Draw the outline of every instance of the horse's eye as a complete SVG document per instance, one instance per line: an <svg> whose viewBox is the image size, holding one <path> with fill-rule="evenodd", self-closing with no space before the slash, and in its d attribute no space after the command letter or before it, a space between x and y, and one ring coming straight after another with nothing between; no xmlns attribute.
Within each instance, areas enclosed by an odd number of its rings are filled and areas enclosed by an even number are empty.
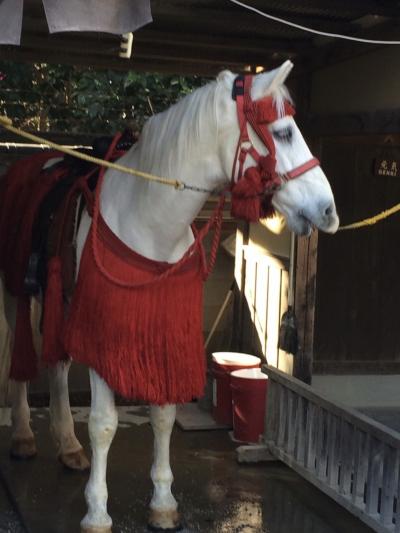
<svg viewBox="0 0 400 533"><path fill-rule="evenodd" d="M292 135L293 133L292 128L288 127L281 130L275 130L273 131L273 135L277 140L282 141L288 143L290 143L292 139Z"/></svg>

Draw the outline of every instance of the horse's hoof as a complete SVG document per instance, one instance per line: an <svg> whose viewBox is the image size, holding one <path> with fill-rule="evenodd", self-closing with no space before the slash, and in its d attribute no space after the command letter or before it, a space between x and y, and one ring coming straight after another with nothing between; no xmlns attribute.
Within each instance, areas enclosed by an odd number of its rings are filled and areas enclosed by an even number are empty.
<svg viewBox="0 0 400 533"><path fill-rule="evenodd" d="M82 447L81 449L75 452L67 453L60 453L59 458L60 462L67 468L72 470L81 471L90 470L90 463L86 456L86 455ZM105 530L104 529L105 533L112 530Z"/></svg>
<svg viewBox="0 0 400 533"><path fill-rule="evenodd" d="M149 517L148 528L149 530L155 532L172 532L181 531L183 527L180 520L180 516L177 510L167 511L158 511L151 508Z"/></svg>
<svg viewBox="0 0 400 533"><path fill-rule="evenodd" d="M85 527L81 526L81 533L112 533L112 531L111 527Z"/></svg>
<svg viewBox="0 0 400 533"><path fill-rule="evenodd" d="M37 454L37 450L34 437L29 437L31 438L15 439L11 440L10 456L12 459L21 460L28 460L34 458Z"/></svg>

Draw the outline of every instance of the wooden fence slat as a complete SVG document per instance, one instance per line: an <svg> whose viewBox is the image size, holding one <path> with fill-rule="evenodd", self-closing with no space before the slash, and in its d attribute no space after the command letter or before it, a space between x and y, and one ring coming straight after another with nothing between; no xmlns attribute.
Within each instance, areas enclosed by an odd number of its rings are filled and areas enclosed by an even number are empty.
<svg viewBox="0 0 400 533"><path fill-rule="evenodd" d="M331 487L336 488L338 484L338 471L339 467L338 460L339 437L338 424L338 420L336 416L330 413L329 412L327 435L328 444L327 455L327 482Z"/></svg>
<svg viewBox="0 0 400 533"><path fill-rule="evenodd" d="M301 396L297 396L297 406L295 420L295 446L294 455L297 462L303 464L304 460L305 440L305 418L306 402Z"/></svg>
<svg viewBox="0 0 400 533"><path fill-rule="evenodd" d="M280 401L279 422L277 440L277 446L284 448L285 446L285 442L287 430L286 428L287 424L287 408L288 390L282 386L280 393Z"/></svg>
<svg viewBox="0 0 400 533"><path fill-rule="evenodd" d="M267 399L265 417L265 440L269 441L276 442L277 430L277 418L279 414L280 405L279 398L279 391L280 385L271 379L268 380Z"/></svg>
<svg viewBox="0 0 400 533"><path fill-rule="evenodd" d="M315 471L315 448L316 444L315 439L315 431L316 425L315 414L316 408L313 403L309 402L307 406L306 419L307 420L306 425L305 452L304 466L308 469Z"/></svg>
<svg viewBox="0 0 400 533"><path fill-rule="evenodd" d="M382 451L382 443L374 437L370 437L370 442L368 458L368 468L366 492L366 512L369 514L374 515L378 513L379 495L381 484Z"/></svg>
<svg viewBox="0 0 400 533"><path fill-rule="evenodd" d="M346 421L342 419L341 426L341 435L340 458L340 475L339 490L342 495L350 496L351 490L352 475L353 469L354 443L353 439L354 431L354 427Z"/></svg>
<svg viewBox="0 0 400 533"><path fill-rule="evenodd" d="M383 453L384 457L383 464L382 489L381 493L380 514L382 524L391 526L393 522L394 502L397 478L398 478L398 455L396 450L389 446L385 445Z"/></svg>
<svg viewBox="0 0 400 533"><path fill-rule="evenodd" d="M287 428L287 442L286 451L292 455L293 455L295 447L295 424L297 404L295 396L292 391L288 391L288 405Z"/></svg>
<svg viewBox="0 0 400 533"><path fill-rule="evenodd" d="M398 472L397 492L396 496L395 511L395 523L394 532L396 533L400 533L400 503L399 499L400 495L400 471L399 471L400 463L397 468ZM399 464L400 460L399 458Z"/></svg>
<svg viewBox="0 0 400 533"><path fill-rule="evenodd" d="M355 431L354 462L353 482L352 491L352 502L360 508L364 508L364 500L368 466L368 452L369 440L368 435L363 431L357 430Z"/></svg>
<svg viewBox="0 0 400 533"><path fill-rule="evenodd" d="M321 479L326 479L327 475L327 454L328 456L327 447L327 414L324 409L318 408L318 422L317 435L316 454L317 466L316 470L317 476Z"/></svg>

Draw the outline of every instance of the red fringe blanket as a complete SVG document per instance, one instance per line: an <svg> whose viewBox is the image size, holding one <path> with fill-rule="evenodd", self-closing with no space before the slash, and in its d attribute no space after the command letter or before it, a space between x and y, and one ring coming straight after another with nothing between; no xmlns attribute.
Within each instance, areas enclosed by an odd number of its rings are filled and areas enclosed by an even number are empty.
<svg viewBox="0 0 400 533"><path fill-rule="evenodd" d="M64 342L66 350L72 358L96 370L112 389L124 396L155 404L187 402L203 394L205 382L205 358L202 329L204 262L203 252L199 249L172 274L157 280L171 265L150 260L139 255L126 246L108 227L99 215L96 236L92 228L85 245L81 261L77 286L75 290L66 324ZM114 283L99 270L93 251L93 236L96 240L96 254L107 273L134 287L125 287Z"/></svg>

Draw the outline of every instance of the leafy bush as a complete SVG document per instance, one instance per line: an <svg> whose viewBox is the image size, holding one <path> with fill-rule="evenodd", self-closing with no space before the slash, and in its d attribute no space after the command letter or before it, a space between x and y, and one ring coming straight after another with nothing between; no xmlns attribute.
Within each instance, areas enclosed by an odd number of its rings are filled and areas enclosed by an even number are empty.
<svg viewBox="0 0 400 533"><path fill-rule="evenodd" d="M127 126L139 130L151 114L164 110L181 97L206 82L205 78L174 75L140 74L133 71L99 71L78 67L37 63L33 64L20 64L0 61L0 113L9 116L17 126L42 131L56 131L76 133L112 133Z"/></svg>

